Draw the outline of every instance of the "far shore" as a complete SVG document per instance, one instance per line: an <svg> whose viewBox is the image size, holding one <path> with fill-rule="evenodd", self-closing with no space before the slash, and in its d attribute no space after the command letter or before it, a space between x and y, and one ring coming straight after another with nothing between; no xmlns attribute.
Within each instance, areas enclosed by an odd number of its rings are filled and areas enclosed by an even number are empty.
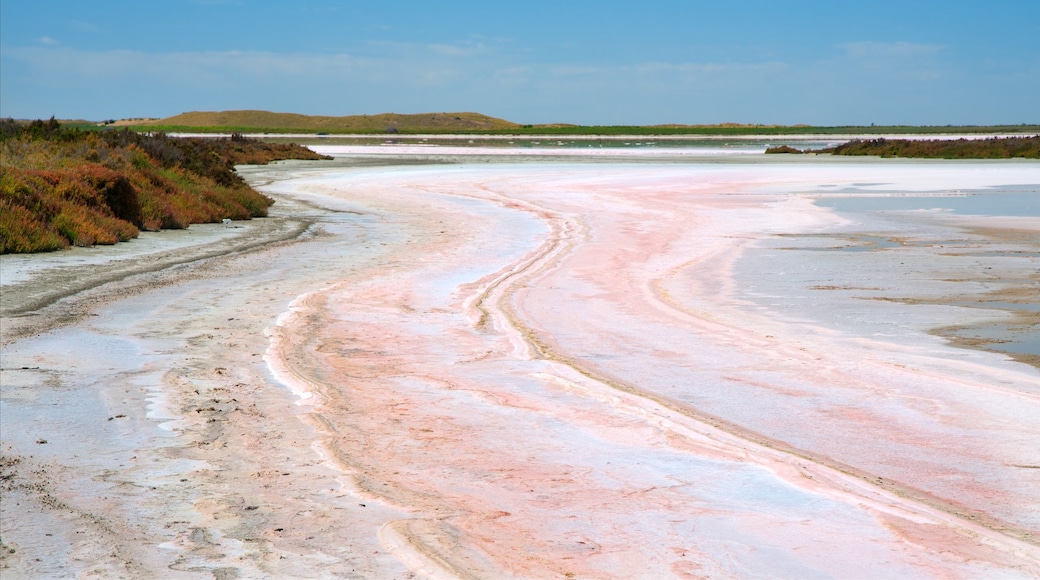
<svg viewBox="0 0 1040 580"><path fill-rule="evenodd" d="M246 137L260 139L278 138L327 140L338 139L387 140L409 140L413 139L475 141L485 140L496 141L616 141L621 142L678 141L845 141L857 139L952 140L1018 137L1037 134L1026 132L987 133L931 133L909 134L881 133L841 134L813 133L779 135L775 134L748 135L674 134L591 135L587 134L428 134L382 133L356 134L342 133L303 133L251 132L241 133ZM234 132L170 132L170 136L227 138Z"/></svg>

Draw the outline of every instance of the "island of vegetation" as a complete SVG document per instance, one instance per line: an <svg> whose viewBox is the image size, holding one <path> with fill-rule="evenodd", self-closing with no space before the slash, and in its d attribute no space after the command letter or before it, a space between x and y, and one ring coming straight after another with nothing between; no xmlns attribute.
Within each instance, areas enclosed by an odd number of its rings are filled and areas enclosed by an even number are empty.
<svg viewBox="0 0 1040 580"><path fill-rule="evenodd" d="M237 164L262 164L281 159L319 159L326 158L298 145L269 143L234 135L229 138L176 138L165 135L112 129L87 131L62 125L53 119L22 124L9 119L0 120L0 253L21 253L58 250L74 245L111 244L136 237L141 230L180 229L195 223L208 223L265 216L273 200L251 189L233 169Z"/></svg>
<svg viewBox="0 0 1040 580"><path fill-rule="evenodd" d="M1000 137L980 139L931 140L885 139L854 140L831 148L802 150L786 145L766 149L766 154L803 154L807 153L855 156L960 159L988 159L1019 158L1040 159L1040 135L1028 137Z"/></svg>

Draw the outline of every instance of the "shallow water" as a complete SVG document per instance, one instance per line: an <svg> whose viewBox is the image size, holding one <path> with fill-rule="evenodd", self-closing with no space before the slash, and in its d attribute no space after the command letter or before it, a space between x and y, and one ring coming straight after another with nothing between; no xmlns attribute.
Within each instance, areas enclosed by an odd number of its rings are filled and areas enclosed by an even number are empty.
<svg viewBox="0 0 1040 580"><path fill-rule="evenodd" d="M971 215L1034 217L1040 216L1040 185L1035 188L1009 189L994 187L992 191L982 191L967 193L927 195L880 193L864 194L858 190L853 190L844 195L821 197L816 201L819 205L845 212L889 212L893 211L948 212Z"/></svg>

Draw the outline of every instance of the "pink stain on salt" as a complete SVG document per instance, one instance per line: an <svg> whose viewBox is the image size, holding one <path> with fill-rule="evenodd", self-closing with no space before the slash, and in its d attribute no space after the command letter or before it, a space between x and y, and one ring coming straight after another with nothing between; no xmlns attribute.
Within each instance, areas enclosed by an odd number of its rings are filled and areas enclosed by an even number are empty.
<svg viewBox="0 0 1040 580"><path fill-rule="evenodd" d="M951 347L905 345L835 332L817 323L782 320L752 308L738 296L735 266L744 251L768 234L836 227L842 220L800 198L778 197L775 189L804 187L815 175L765 167L532 165L483 169L460 167L372 172L321 182L321 192L398 219L403 238L384 262L300 299L281 324L271 355L282 381L294 384L316 414L322 454L352 477L355 494L407 508L415 517L387 524L379 533L383 544L419 573L431 576L652 578L669 577L1034 577L1040 573L1040 489L1035 448L1021 441L1037 441L1040 382L1035 369L960 360ZM850 181L874 178L869 167L832 172Z"/></svg>

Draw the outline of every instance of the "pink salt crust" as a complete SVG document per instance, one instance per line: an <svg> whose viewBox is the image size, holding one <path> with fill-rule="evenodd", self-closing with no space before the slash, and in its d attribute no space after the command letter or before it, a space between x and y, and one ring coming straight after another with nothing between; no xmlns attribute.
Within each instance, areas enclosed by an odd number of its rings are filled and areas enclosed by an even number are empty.
<svg viewBox="0 0 1040 580"><path fill-rule="evenodd" d="M744 250L771 233L829 227L842 220L806 201L761 192L783 178L796 188L805 175L759 173L752 180L738 170L699 173L696 168L539 166L378 171L299 187L296 196L330 196L395 214L416 245L403 245L380 266L298 297L270 331L269 366L280 381L293 389L319 435L318 452L350 477L349 492L413 514L382 526L378 540L412 569L430 577L936 577L1040 576L1040 490L1035 443L1040 412L1040 376L1026 365L988 366L958 359L955 348L896 344L767 317L734 296L734 264Z"/></svg>

